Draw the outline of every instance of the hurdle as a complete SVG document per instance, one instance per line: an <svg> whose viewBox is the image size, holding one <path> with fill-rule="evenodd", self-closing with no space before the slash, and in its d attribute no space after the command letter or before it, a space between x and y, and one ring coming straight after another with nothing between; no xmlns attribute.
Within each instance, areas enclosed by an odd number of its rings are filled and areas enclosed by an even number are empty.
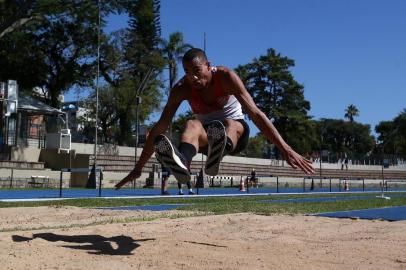
<svg viewBox="0 0 406 270"><path fill-rule="evenodd" d="M96 174L98 171L99 173L99 197L101 197L102 178L101 176L102 174L102 169L103 168L99 167L94 169L92 168L61 168L60 175L59 194L60 199L62 196L63 177L63 173L65 172L76 173L88 173L94 170Z"/></svg>
<svg viewBox="0 0 406 270"><path fill-rule="evenodd" d="M381 187L383 186L386 192L387 190L388 192L388 186L392 183L401 183L405 184L406 187L406 180L397 179L399 180L393 179L389 179L387 180L381 181L380 183Z"/></svg>
<svg viewBox="0 0 406 270"><path fill-rule="evenodd" d="M195 185L196 190L196 194L199 195L199 188L198 177L198 173L194 172L191 172L190 174L193 178L193 182ZM167 172L162 172L160 173L161 187L161 195L163 194L164 190L164 176L167 176L171 174Z"/></svg>
<svg viewBox="0 0 406 270"><path fill-rule="evenodd" d="M311 186L310 190L314 190L314 180L320 180L320 188L322 188L322 181L325 180L329 180L329 192L333 191L332 190L332 181L331 177L327 177L311 176L305 176L303 179L303 192L307 191L306 190L305 184L306 186L306 180L311 180Z"/></svg>
<svg viewBox="0 0 406 270"><path fill-rule="evenodd" d="M365 189L365 179L363 178L339 178L339 192L341 192L341 182L343 181L344 183L348 183L348 181L362 181L362 190L364 193Z"/></svg>
<svg viewBox="0 0 406 270"><path fill-rule="evenodd" d="M381 190L381 195L379 196L375 196L378 198L387 199L385 200L389 200L392 199L388 196L385 196L384 191L388 191L388 183L406 183L406 180L400 180L391 179L387 180L383 180L380 182Z"/></svg>
<svg viewBox="0 0 406 270"><path fill-rule="evenodd" d="M276 185L277 193L279 193L279 176L277 175L256 175L256 178L265 177L276 178ZM244 177L247 181L246 188L246 192L249 193L249 188L250 190L249 186L248 181L251 176L252 175L243 175L242 174L241 179L245 181L243 178Z"/></svg>
<svg viewBox="0 0 406 270"><path fill-rule="evenodd" d="M232 187L234 182L234 176L226 176L219 175L215 176L207 176L209 177L210 187L215 187L215 181L217 181L218 182L220 187L222 186L224 181L226 180L230 180L230 187Z"/></svg>

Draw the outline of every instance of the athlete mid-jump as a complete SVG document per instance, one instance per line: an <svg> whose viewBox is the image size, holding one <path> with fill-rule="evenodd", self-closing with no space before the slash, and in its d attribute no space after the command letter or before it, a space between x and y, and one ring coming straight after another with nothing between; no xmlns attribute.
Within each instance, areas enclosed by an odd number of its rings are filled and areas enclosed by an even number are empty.
<svg viewBox="0 0 406 270"><path fill-rule="evenodd" d="M154 151L158 160L170 169L177 180L184 183L191 179L189 169L192 158L198 151L207 154L205 169L206 174L214 176L218 173L220 162L224 155L238 153L247 146L249 137L249 129L242 112L242 107L265 137L273 142L283 155L288 164L294 168L299 168L308 174L314 174L314 169L310 161L295 152L283 139L272 123L256 105L237 74L225 67L211 67L203 50L193 48L186 52L182 60L185 75L171 90L167 103L158 121L151 130L141 155L133 170L121 181L116 186L117 190L128 182L140 177L142 169ZM196 118L187 121L185 129L181 136L179 148L175 147L164 134L180 104L184 99L188 101Z"/></svg>

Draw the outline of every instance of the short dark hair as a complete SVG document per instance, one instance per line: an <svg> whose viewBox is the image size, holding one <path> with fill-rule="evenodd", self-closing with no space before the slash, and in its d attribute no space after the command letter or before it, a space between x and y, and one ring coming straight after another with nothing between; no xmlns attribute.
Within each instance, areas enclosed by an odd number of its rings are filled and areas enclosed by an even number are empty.
<svg viewBox="0 0 406 270"><path fill-rule="evenodd" d="M198 48L191 48L185 53L182 59L182 61L183 63L191 61L195 58L197 57L204 60L208 61L207 57L204 51Z"/></svg>

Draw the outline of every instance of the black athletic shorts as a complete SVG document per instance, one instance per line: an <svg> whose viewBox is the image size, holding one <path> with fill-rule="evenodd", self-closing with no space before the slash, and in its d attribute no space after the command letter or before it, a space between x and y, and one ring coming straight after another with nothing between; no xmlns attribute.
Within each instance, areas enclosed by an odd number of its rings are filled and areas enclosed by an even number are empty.
<svg viewBox="0 0 406 270"><path fill-rule="evenodd" d="M244 130L243 133L239 139L235 148L233 152L229 153L229 155L233 155L237 154L246 148L248 144L249 139L250 129L247 123L242 119L237 119L239 120L234 120L240 122L243 126ZM203 154L207 155L208 150L208 146L204 146L206 147L202 147L199 149L199 153L203 153ZM208 124L204 125L203 126L206 131L207 130L207 126Z"/></svg>

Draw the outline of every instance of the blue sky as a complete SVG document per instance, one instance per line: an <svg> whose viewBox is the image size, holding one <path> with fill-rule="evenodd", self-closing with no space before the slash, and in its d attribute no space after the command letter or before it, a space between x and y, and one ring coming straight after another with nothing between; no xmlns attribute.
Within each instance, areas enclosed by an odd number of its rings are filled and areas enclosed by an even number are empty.
<svg viewBox="0 0 406 270"><path fill-rule="evenodd" d="M296 80L305 86L305 97L311 104L310 115L316 119L325 118L343 119L346 107L351 104L356 105L361 114L356 121L373 126L384 120L393 120L406 106L406 1L400 0L261 0L208 0L204 1L190 0L161 0L161 17L162 37L167 38L171 32L179 31L184 34L185 41L196 47L203 47L204 33L206 33L206 51L212 65L222 65L232 68L250 62L254 58L264 54L269 47L295 61L295 66L291 70ZM126 15L110 16L107 31L127 26ZM184 111L189 107L184 103L178 112ZM255 135L258 130L253 128L251 135Z"/></svg>

